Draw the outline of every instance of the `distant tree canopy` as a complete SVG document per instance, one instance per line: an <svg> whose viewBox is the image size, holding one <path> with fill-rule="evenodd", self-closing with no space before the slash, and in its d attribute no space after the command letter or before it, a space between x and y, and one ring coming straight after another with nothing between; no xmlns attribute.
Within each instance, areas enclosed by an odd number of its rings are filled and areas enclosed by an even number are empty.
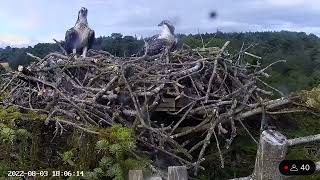
<svg viewBox="0 0 320 180"><path fill-rule="evenodd" d="M26 48L12 48L9 46L3 49L0 48L0 60L5 60L9 62L10 66L12 69L16 69L18 65L23 65L30 64L34 59L30 57L27 56L26 53L31 53L40 57L44 57L46 55L50 52L59 51L59 47L55 44L47 43L40 43L32 47L30 46Z"/></svg>
<svg viewBox="0 0 320 180"><path fill-rule="evenodd" d="M97 38L93 46L93 49L101 49L107 51L116 56L121 56L119 57L126 56L130 56L136 53L143 48L144 43L142 40L138 40L136 37L128 36L123 36L122 34L118 33L112 33L111 36L107 37L101 37Z"/></svg>
<svg viewBox="0 0 320 180"><path fill-rule="evenodd" d="M178 47L181 47L183 43L193 48L206 46L211 47L216 46L221 47L227 41L232 41L227 49L232 54L237 53L244 44L244 49L252 44L256 46L247 50L249 52L262 57L261 63L265 65L278 60L285 59L288 63L277 64L270 73L272 78L265 80L285 92L290 92L302 89L307 89L319 83L320 79L320 70L318 70L320 62L320 39L314 34L308 34L301 32L295 32L282 31L278 32L257 32L235 33L224 33L220 32L214 33L207 33L199 35L178 35L179 40ZM107 51L116 56L130 56L136 53L142 49L144 44L143 40L140 40L135 37L129 36L124 36L119 33L113 33L109 36L98 37L93 45L93 49L101 49ZM26 51L40 57L45 57L49 52L60 51L58 45L51 43L40 43L33 47L21 48L14 48L8 47L0 49L0 60L5 60L9 62L12 69L16 69L19 64L23 65L28 64L34 60L26 55ZM251 62L257 61L254 58L248 57L247 60Z"/></svg>

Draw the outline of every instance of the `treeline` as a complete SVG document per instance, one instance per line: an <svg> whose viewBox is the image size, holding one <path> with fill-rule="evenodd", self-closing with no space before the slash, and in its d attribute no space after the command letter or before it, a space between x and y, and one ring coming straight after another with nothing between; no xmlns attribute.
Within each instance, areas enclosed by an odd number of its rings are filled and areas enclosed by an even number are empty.
<svg viewBox="0 0 320 180"><path fill-rule="evenodd" d="M279 60L286 59L287 63L276 64L271 73L272 77L266 81L287 93L301 89L307 89L319 83L320 71L318 69L320 62L320 40L316 35L296 32L280 31L282 32L257 32L235 33L221 33L223 32L200 34L202 35L178 35L179 41L178 47L181 47L183 43L193 48L207 46L205 47L217 46L221 47L226 41L231 41L228 50L230 54L234 54L240 50L243 45L244 49L252 45L256 45L246 51L262 57L260 61L263 65ZM110 36L97 38L93 46L94 49L101 49L109 52L117 56L130 56L136 53L143 48L144 42L136 37L130 36L124 36L119 33L114 33ZM53 43L40 43L33 47L21 48L15 48L7 47L3 49L0 48L0 61L8 61L13 70L20 64L24 65L29 63L34 60L26 55L26 51L42 58L50 52L59 51L59 47ZM247 60L251 63L255 63L257 59L248 56Z"/></svg>
<svg viewBox="0 0 320 180"><path fill-rule="evenodd" d="M94 49L104 50L109 52L116 56L130 56L138 52L142 47L143 49L144 44L143 40L138 40L138 38L130 36L124 36L119 33L114 33L107 37L100 37L96 38L93 48ZM51 52L60 51L60 49L58 45L54 43L40 43L32 47L30 46L26 48L11 48L9 45L5 48L0 48L0 61L5 61L9 62L11 68L16 69L18 65L25 65L35 60L25 54L30 53L37 56L42 58Z"/></svg>

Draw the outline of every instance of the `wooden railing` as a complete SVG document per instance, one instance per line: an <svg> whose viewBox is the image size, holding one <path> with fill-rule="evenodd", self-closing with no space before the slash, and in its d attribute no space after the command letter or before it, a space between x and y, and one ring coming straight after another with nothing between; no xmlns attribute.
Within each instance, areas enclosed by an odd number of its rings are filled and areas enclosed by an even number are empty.
<svg viewBox="0 0 320 180"><path fill-rule="evenodd" d="M168 168L168 175L167 180L188 180L188 174L186 166L171 166L169 167ZM143 180L143 174L142 170L130 170L129 173L129 180ZM153 177L148 179L152 180L162 180L162 178L160 177Z"/></svg>
<svg viewBox="0 0 320 180"><path fill-rule="evenodd" d="M279 163L286 158L287 149L291 146L299 145L313 142L320 141L320 134L316 135L292 139L288 139L283 135L279 132L274 130L264 130L261 135L256 157L255 166L253 174L247 177L237 178L232 180L280 180L285 177L279 173ZM188 175L186 166L172 166L168 168L168 175L167 180L188 180ZM140 170L129 170L129 180L143 180L143 172ZM316 171L320 171L320 162L316 162ZM149 180L162 180L162 178L158 177L154 177Z"/></svg>

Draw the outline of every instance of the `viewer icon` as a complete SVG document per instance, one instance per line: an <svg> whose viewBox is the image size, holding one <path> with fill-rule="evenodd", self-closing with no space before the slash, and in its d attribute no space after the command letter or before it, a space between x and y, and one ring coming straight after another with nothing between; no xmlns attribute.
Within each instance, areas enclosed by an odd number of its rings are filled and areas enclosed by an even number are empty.
<svg viewBox="0 0 320 180"><path fill-rule="evenodd" d="M290 171L298 171L298 169L294 163L290 169Z"/></svg>

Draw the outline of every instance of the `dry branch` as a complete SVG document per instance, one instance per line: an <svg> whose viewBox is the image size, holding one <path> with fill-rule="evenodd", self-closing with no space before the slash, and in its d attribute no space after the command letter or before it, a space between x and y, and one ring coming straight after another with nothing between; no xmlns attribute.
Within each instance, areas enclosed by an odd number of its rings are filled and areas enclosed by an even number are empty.
<svg viewBox="0 0 320 180"><path fill-rule="evenodd" d="M288 141L288 145L291 146L297 145L304 144L312 142L316 142L320 141L320 134L316 135L315 135L303 137L293 139L289 139Z"/></svg>

